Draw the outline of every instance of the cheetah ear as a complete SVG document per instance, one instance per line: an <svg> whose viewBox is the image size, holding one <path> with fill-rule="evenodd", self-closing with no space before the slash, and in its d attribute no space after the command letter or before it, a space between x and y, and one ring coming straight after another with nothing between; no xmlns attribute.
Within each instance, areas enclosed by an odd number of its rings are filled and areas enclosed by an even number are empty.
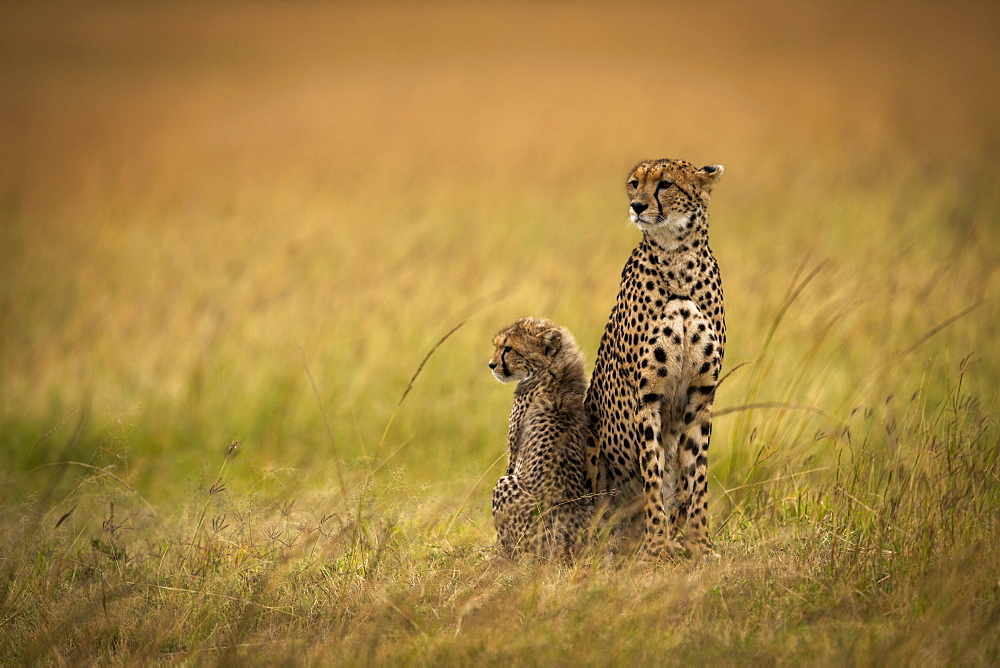
<svg viewBox="0 0 1000 668"><path fill-rule="evenodd" d="M718 164L712 164L704 167L696 173L696 175L703 188L710 191L715 184L720 180L723 174L724 170L723 166Z"/></svg>
<svg viewBox="0 0 1000 668"><path fill-rule="evenodd" d="M561 332L557 329L552 328L542 332L539 336L543 344L546 355L553 356L558 353L561 347L562 340Z"/></svg>

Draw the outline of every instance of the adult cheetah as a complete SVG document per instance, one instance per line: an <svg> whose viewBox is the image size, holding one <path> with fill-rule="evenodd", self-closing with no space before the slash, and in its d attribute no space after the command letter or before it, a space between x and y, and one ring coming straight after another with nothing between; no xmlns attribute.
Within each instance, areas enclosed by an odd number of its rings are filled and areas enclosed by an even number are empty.
<svg viewBox="0 0 1000 668"><path fill-rule="evenodd" d="M510 556L528 553L564 559L573 556L579 547L581 535L592 517L593 502L587 493L586 462L587 419L583 407L586 379L583 357L569 331L548 320L526 317L500 332L494 339L495 352L488 366L500 382L517 381L508 429L509 464L506 475L500 478L494 489L492 507L500 552Z"/></svg>
<svg viewBox="0 0 1000 668"><path fill-rule="evenodd" d="M718 266L708 244L707 213L711 190L724 171L719 164L697 169L686 161L662 159L639 162L627 179L630 219L644 235L623 268L618 297L602 338L585 406L591 424L588 445L588 477L591 490L608 498L606 510L622 527L637 522L640 507L643 511L643 558L651 560L684 552L696 556L712 551L707 528L707 456L712 425L712 405L722 363L726 339L722 289ZM677 539L675 531L684 529L683 546Z"/></svg>

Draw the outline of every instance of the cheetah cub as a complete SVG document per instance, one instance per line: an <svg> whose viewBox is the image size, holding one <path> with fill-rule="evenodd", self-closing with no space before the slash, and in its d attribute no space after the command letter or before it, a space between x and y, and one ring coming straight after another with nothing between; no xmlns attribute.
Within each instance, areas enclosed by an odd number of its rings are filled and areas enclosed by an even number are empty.
<svg viewBox="0 0 1000 668"><path fill-rule="evenodd" d="M593 505L586 491L586 417L583 405L586 381L583 356L569 331L546 319L524 317L497 334L493 341L495 352L488 365L499 382L517 381L508 429L509 463L506 474L496 484L492 500L492 512L498 536L497 547L502 554L513 557L526 553L564 559L572 557L580 546L582 533L589 523Z"/></svg>

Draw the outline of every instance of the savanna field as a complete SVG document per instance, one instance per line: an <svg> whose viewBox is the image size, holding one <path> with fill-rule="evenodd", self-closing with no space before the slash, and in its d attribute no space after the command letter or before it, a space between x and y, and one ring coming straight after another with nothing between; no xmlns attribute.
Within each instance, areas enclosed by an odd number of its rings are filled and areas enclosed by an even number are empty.
<svg viewBox="0 0 1000 668"><path fill-rule="evenodd" d="M0 19L0 664L194 663L630 665L634 663L996 665L1000 660L1000 165L1000 11L994 3L798 3L764 3L132 3L4 5ZM717 559L640 566L630 554L608 555L601 540L571 566L494 557L490 494L505 465L511 387L496 384L487 368L492 334L524 314L549 317L573 331L592 365L627 254L641 236L627 221L626 174L636 161L659 156L726 166L710 208L710 239L723 274L729 337L709 462L710 518Z"/></svg>

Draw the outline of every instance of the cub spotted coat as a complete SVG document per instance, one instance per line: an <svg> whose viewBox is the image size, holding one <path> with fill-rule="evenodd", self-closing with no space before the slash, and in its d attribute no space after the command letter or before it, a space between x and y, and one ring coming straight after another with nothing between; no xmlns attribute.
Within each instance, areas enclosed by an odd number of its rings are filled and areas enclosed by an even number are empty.
<svg viewBox="0 0 1000 668"><path fill-rule="evenodd" d="M506 475L499 480L494 489L492 507L499 551L510 556L532 553L545 557L567 558L575 553L592 514L592 501L587 492L585 453L587 425L583 404L586 382L583 358L570 332L548 320L526 317L500 332L494 339L495 352L489 364L494 376L501 382L517 381L508 432L509 463Z"/></svg>

